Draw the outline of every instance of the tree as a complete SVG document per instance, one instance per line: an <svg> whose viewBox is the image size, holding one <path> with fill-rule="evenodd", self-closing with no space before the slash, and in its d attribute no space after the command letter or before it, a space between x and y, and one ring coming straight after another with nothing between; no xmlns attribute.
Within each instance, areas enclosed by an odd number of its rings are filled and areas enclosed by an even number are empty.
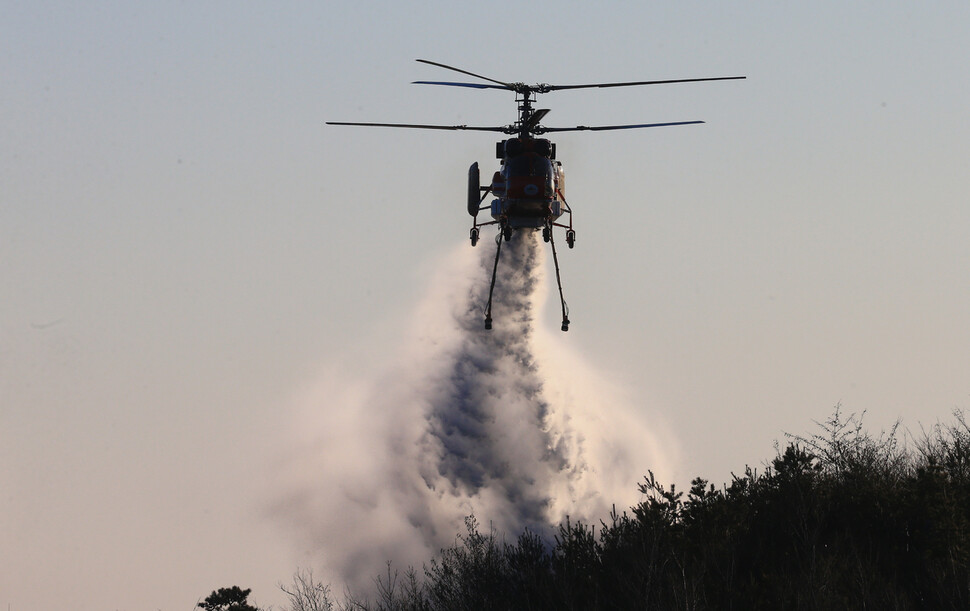
<svg viewBox="0 0 970 611"><path fill-rule="evenodd" d="M333 605L329 587L317 581L314 577L311 569L297 570L293 577L293 584L286 586L279 584L280 589L289 597L290 605L290 611L333 611Z"/></svg>
<svg viewBox="0 0 970 611"><path fill-rule="evenodd" d="M260 611L258 608L248 603L247 599L252 589L242 589L237 586L233 586L230 588L221 588L213 592L202 602L196 605L206 611Z"/></svg>
<svg viewBox="0 0 970 611"><path fill-rule="evenodd" d="M398 611L614 609L689 609L693 611L872 609L970 609L970 423L962 411L955 413L956 425L936 425L913 449L907 446L896 425L876 436L865 431L860 417L837 410L819 426L821 431L809 436L788 435L790 442L761 471L748 468L720 488L696 477L687 492L661 485L651 472L640 486L643 499L628 512L614 512L598 527L565 519L551 542L526 530L515 545L498 543L495 532L481 533L473 516L466 520L466 532L428 564L420 581L412 570L404 581L388 568L388 576L377 580L379 599L375 605L355 601L340 608L350 610ZM302 585L319 588L308 574Z"/></svg>

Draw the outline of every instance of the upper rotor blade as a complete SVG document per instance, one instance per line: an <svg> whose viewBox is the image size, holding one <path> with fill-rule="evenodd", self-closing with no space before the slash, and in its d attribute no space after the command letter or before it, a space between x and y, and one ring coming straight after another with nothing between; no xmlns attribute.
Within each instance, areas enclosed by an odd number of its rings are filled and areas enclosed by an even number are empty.
<svg viewBox="0 0 970 611"><path fill-rule="evenodd" d="M537 133L559 132L574 131L602 131L628 129L659 127L674 126L696 124L704 123L704 121L685 121L681 122L672 122L644 124L620 125L596 126L580 126L569 128L548 128L544 127L537 129Z"/></svg>
<svg viewBox="0 0 970 611"><path fill-rule="evenodd" d="M397 128L431 129L438 130L458 130L481 131L499 132L512 133L509 126L478 126L456 125L452 126L436 125L414 124L381 123L363 122L325 122L329 125L358 126L388 127Z"/></svg>
<svg viewBox="0 0 970 611"><path fill-rule="evenodd" d="M482 89L492 88L497 89L510 89L503 85L482 84L470 83L450 82L428 81L413 81L412 84L427 84L434 85L455 86Z"/></svg>
<svg viewBox="0 0 970 611"><path fill-rule="evenodd" d="M746 76L732 76L730 77L720 77L700 78L682 79L660 80L629 82L603 83L572 85L547 85L545 86L548 91L587 88L602 88L662 84L709 81L746 79Z"/></svg>
<svg viewBox="0 0 970 611"><path fill-rule="evenodd" d="M477 74L451 66L429 60L417 59L416 61L458 72L470 76L484 80L504 86L507 89L515 89L510 84L501 81Z"/></svg>

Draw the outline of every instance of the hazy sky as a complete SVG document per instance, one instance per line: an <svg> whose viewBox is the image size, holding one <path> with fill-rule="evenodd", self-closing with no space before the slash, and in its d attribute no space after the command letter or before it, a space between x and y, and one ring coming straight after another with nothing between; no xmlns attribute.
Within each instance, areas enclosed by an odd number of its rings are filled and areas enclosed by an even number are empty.
<svg viewBox="0 0 970 611"><path fill-rule="evenodd" d="M784 432L807 433L839 403L878 430L900 418L913 433L970 406L970 119L969 5L965 2L768 3L609 3L594 12L587 3L207 2L24 2L0 1L0 607L18 611L64 608L187 610L216 587L239 584L261 605L281 603L275 585L315 558L267 514L267 489L299 423L295 406L336 362L364 377L393 362L430 277L468 236L464 178L473 160L492 172L495 134L326 127L325 120L507 124L516 117L512 93L409 85L412 80L461 80L460 76L412 61L424 57L507 81L570 83L746 75L747 81L560 92L539 96L549 127L705 119L706 125L620 132L564 134L556 138L577 226L577 246L560 257L572 328L561 340L635 397L671 449L669 480L704 475L718 482L765 459ZM550 300L542 323L558 329L555 300Z"/></svg>

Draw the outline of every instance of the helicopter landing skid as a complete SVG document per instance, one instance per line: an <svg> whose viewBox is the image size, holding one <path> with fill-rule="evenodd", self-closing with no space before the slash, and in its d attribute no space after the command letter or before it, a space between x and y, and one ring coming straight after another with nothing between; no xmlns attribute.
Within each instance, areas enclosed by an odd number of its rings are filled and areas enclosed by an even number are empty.
<svg viewBox="0 0 970 611"><path fill-rule="evenodd" d="M568 331L569 324L568 313L568 307L564 298L559 267L557 254L551 224L548 224L544 229L544 234L547 232L552 251L557 282L562 308L562 321L561 330L564 332Z"/></svg>
<svg viewBox="0 0 970 611"><path fill-rule="evenodd" d="M484 328L489 331L492 327L491 309L498 263L500 256L505 230L505 226L503 226L502 230L498 235L496 240L497 246L496 254L492 274L489 291L488 301L485 310Z"/></svg>
<svg viewBox="0 0 970 611"><path fill-rule="evenodd" d="M511 227L503 223L502 228L496 238L497 247L490 284L488 300L485 310L484 328L489 331L492 327L491 310L498 263L503 242L508 240L511 234ZM557 282L562 308L562 321L561 330L566 333L569 329L568 308L564 298L558 259L551 224L547 223L543 230L543 235L551 245Z"/></svg>

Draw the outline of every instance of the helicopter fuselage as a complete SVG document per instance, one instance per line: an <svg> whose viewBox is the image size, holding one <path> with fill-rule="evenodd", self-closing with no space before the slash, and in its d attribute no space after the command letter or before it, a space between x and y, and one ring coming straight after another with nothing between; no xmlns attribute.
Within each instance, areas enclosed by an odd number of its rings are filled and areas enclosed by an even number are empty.
<svg viewBox="0 0 970 611"><path fill-rule="evenodd" d="M497 157L501 159L501 168L494 173L491 183L486 189L495 196L489 207L492 218L501 225L516 228L541 228L555 223L569 208L565 203L565 178L561 163L555 159L555 145L546 139L524 138L511 138L498 142L496 148Z"/></svg>

